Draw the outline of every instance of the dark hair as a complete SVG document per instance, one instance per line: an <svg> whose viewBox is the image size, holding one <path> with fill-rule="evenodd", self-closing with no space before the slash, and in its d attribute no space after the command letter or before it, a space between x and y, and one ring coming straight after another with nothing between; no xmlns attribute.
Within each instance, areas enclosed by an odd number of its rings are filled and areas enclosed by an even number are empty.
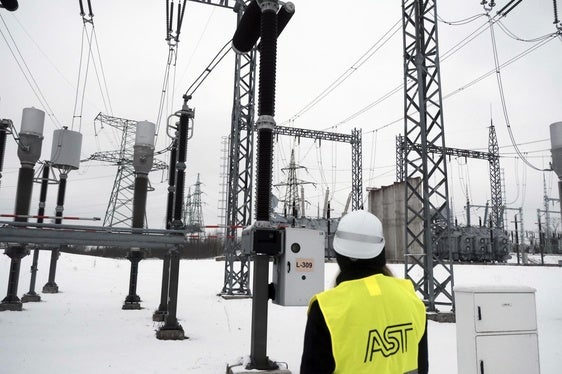
<svg viewBox="0 0 562 374"><path fill-rule="evenodd" d="M336 278L336 286L342 282L366 277L377 274L382 274L388 276L393 276L392 272L386 265L385 249L383 248L382 252L376 257L368 259L353 259L336 253L336 259L341 271Z"/></svg>

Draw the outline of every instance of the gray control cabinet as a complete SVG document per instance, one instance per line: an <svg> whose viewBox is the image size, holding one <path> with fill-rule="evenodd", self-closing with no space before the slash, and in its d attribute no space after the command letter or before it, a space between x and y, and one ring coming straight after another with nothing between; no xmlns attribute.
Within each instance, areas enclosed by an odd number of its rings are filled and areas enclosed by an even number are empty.
<svg viewBox="0 0 562 374"><path fill-rule="evenodd" d="M529 287L511 286L480 286L470 287L456 286L454 290L455 294L456 310L457 358L459 374L540 374L535 294L535 289Z"/></svg>
<svg viewBox="0 0 562 374"><path fill-rule="evenodd" d="M273 270L275 293L274 303L286 306L306 306L313 295L324 290L324 260L325 236L323 231L303 228L288 228L284 229L283 242L283 253L275 259Z"/></svg>

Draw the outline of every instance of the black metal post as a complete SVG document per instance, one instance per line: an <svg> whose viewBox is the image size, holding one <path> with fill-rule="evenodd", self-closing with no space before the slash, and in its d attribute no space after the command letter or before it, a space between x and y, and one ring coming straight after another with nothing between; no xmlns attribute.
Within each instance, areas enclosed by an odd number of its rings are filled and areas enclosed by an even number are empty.
<svg viewBox="0 0 562 374"><path fill-rule="evenodd" d="M184 194L184 188L187 146L189 126L194 117L194 111L186 104L190 97L184 97L184 103L180 114L179 129L179 139L177 152L175 194L173 212L173 220L170 226L174 229L182 229L186 226L182 221L183 214ZM168 304L168 313L166 316L164 325L160 327L157 333L157 338L167 340L178 340L185 339L184 331L182 327L178 322L176 317L177 309L180 255L178 250L171 250L171 257L169 287Z"/></svg>
<svg viewBox="0 0 562 374"><path fill-rule="evenodd" d="M60 250L57 248L52 250L51 255L49 271L48 281L43 287L42 293L58 293L59 288L55 280L56 276L57 264L58 259L60 256ZM57 203L55 215L55 224L61 224L62 220L67 180L68 173L61 170L60 177L58 192L57 197Z"/></svg>
<svg viewBox="0 0 562 374"><path fill-rule="evenodd" d="M170 253L166 253L163 262L162 280L160 305L153 315L153 321L165 321L165 317L168 311L168 296L169 288L170 266ZM170 153L170 169L168 181L167 212L166 210L166 229L170 229L173 216L173 205L175 193L175 171L177 148L177 140L174 139Z"/></svg>
<svg viewBox="0 0 562 374"><path fill-rule="evenodd" d="M38 213L37 223L43 223L43 217L45 213L45 205L47 194L48 185L50 172L50 166L48 162L45 162L42 169L42 173L40 193ZM39 250L35 249L33 254L33 258L31 268L31 275L29 292L23 295L22 302L37 302L41 301L41 297L35 291L36 282L36 278L38 267Z"/></svg>
<svg viewBox="0 0 562 374"><path fill-rule="evenodd" d="M514 216L515 232L515 239L516 245L517 255L518 265L519 263L519 258L520 248L519 243L518 226L517 215Z"/></svg>
<svg viewBox="0 0 562 374"><path fill-rule="evenodd" d="M8 310L15 311L22 311L22 304L17 294L21 262L21 259L29 253L24 246L14 246L6 249L5 254L9 256L11 260L8 284L7 295L0 304L0 311L4 311ZM34 171L33 167L28 164L23 164L19 170L16 196L15 215L14 221L19 222L27 222L27 218L20 217L29 215L30 202L32 194L33 181Z"/></svg>
<svg viewBox="0 0 562 374"><path fill-rule="evenodd" d="M137 173L135 179L133 203L133 207L132 228L143 228L145 216L148 184L148 175ZM122 309L127 310L136 310L141 309L141 300L137 293L138 267L140 262L144 257L142 252L139 248L129 250L127 257L131 263L129 287L129 292L123 304Z"/></svg>
<svg viewBox="0 0 562 374"><path fill-rule="evenodd" d="M539 246L541 257L541 264L544 265L544 255L545 239L544 235L542 231L542 226L540 217L540 213L538 210L538 218L539 238Z"/></svg>
<svg viewBox="0 0 562 374"><path fill-rule="evenodd" d="M272 177L273 137L275 106L276 72L277 34L277 14L278 4L276 0L269 3L263 2L259 5L261 9L260 26L261 46L260 55L258 116L257 126L257 169L256 194L256 223L263 222L270 223L270 201ZM251 348L251 363L247 368L262 370L272 370L277 369L278 365L270 361L267 355L267 334L269 287L269 256L260 253L260 248L254 248L254 272L252 310Z"/></svg>
<svg viewBox="0 0 562 374"><path fill-rule="evenodd" d="M0 121L0 182L1 182L4 159L7 135L9 132L12 124L11 120L3 119L1 120Z"/></svg>

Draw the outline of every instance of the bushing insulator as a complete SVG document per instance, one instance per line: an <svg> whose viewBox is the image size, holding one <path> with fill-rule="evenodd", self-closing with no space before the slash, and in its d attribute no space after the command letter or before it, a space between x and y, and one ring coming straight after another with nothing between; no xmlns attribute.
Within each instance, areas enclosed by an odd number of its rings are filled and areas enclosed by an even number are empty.
<svg viewBox="0 0 562 374"><path fill-rule="evenodd" d="M291 2L287 2L280 8L278 13L277 14L278 25L277 28L277 35L279 36L286 26L294 14L295 12L295 7L293 3Z"/></svg>
<svg viewBox="0 0 562 374"><path fill-rule="evenodd" d="M256 0L252 0L247 6L235 32L232 41L232 45L234 50L239 53L248 53L255 45L260 35L260 28L259 28L262 12Z"/></svg>
<svg viewBox="0 0 562 374"><path fill-rule="evenodd" d="M270 200L272 176L273 139L273 130L265 128L258 131L257 148L257 167L256 200L256 221L269 221L270 207Z"/></svg>
<svg viewBox="0 0 562 374"><path fill-rule="evenodd" d="M260 60L259 83L259 102L258 115L265 115L274 116L275 112L276 66L277 38L277 14L272 11L264 11L261 17L261 45Z"/></svg>
<svg viewBox="0 0 562 374"><path fill-rule="evenodd" d="M0 0L0 2L5 9L9 11L14 11L18 9L18 4L17 0Z"/></svg>

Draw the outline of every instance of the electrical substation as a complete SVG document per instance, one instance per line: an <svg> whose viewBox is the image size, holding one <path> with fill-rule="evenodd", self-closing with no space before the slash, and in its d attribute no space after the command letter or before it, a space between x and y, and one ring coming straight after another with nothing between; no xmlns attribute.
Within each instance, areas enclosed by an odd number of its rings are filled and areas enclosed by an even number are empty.
<svg viewBox="0 0 562 374"><path fill-rule="evenodd" d="M493 70L454 92L460 92L488 76L495 76L507 129L515 157L543 177L532 182L543 191L542 205L536 211L536 227L529 227L530 218L524 216L524 199L507 202L507 191L511 189L505 165L512 161L499 141L500 124L490 116L488 125L471 130L471 137L488 144L486 148L451 148L445 138L444 100L450 96L443 91L438 28L455 25L444 21L437 12L438 1L401 0L401 19L344 74L288 121L278 123L276 109L293 99L277 88L290 85L295 93L303 83L282 72L296 40L286 39L299 13L299 3L277 0L165 0L165 45L168 51L156 118L132 119L136 113L116 117L110 104L94 23L95 0L76 0L83 27L72 120L63 126L40 93L42 110L32 106L21 108L21 124L15 119L0 119L0 174L7 160L19 165L12 211L0 211L0 246L10 261L6 295L0 303L0 311L26 312L25 304L44 302L36 287L40 255L51 255L43 295L64 292L65 285L56 279L61 253L127 259L128 279L113 279L122 288L123 302L114 308L131 314L150 307L157 340L190 341L189 326L183 326L180 286L190 287L190 280L180 278L184 258L215 257L224 276L213 297L226 304L248 299L251 328L246 332L249 350L226 364L226 374L258 372L284 373L299 372L282 359L268 354L271 326L288 322L270 318L271 308L307 307L311 297L327 288L327 269L335 259L332 242L340 218L351 211L366 209L379 217L383 225L388 263L401 265L403 273L393 275L411 280L432 322L456 323L458 373L496 372L513 352L525 359L525 366L509 365L511 372L539 373L539 337L535 288L497 285L474 286L455 283L455 266L545 265L545 256L562 255L560 200L562 193L562 121L534 125L549 128L547 165L538 169L512 133L501 75L507 64L500 61L494 27L506 30L502 22L516 11L522 0L481 1L481 14L458 23L464 25L483 17L486 21L477 32L489 31L492 40ZM400 127L385 141L395 149L383 155L395 177L380 181L373 177L377 135L397 121L379 127L346 120L330 127L311 122L308 129L298 120L358 70L394 35L402 36L400 56L403 84L348 118L354 118L397 92L402 92ZM189 71L190 85L176 75L178 52L183 44L196 42L184 30L192 6L234 13L228 32L219 31L226 42L198 76ZM233 83L221 88L233 92L228 133L222 137L222 153L213 160L210 152L191 152L208 134L217 132L217 126L197 119L207 114L197 108L206 84L219 74L229 54L234 60ZM68 187L91 168L101 165L112 172L113 184L109 196L90 196L103 201L104 211L77 215L69 208ZM160 263L159 305L147 305L142 296L148 285L141 282L144 266L149 260ZM99 112L94 118L84 118L88 77L94 69L106 113ZM93 143L81 122L92 121L94 134L112 131L112 148L84 154L84 147ZM220 191L214 191L208 184L209 171L194 169L194 157L220 166ZM470 163L484 177L486 196L472 194L466 171ZM19 298L22 261L32 253L29 290ZM562 38L562 27L554 0L554 32L527 43L541 43ZM27 1L0 0L0 15L17 14ZM57 189L54 216L46 212L49 188ZM204 212L212 199L218 201L218 223ZM316 151L319 179L309 174L311 148ZM473 33L444 54L448 58L474 39ZM454 172L463 185L461 198L453 195ZM557 176L558 197L552 197L547 179ZM37 215L33 214L35 184L40 186ZM164 221L156 225L150 218L160 208ZM331 167L322 155L326 148L332 150ZM47 132L47 122L56 125L51 137ZM9 142L17 149L17 154L7 153ZM45 149L44 139L52 139L50 151ZM344 109L333 107L330 116ZM44 152L50 152L50 159L41 159Z"/></svg>

